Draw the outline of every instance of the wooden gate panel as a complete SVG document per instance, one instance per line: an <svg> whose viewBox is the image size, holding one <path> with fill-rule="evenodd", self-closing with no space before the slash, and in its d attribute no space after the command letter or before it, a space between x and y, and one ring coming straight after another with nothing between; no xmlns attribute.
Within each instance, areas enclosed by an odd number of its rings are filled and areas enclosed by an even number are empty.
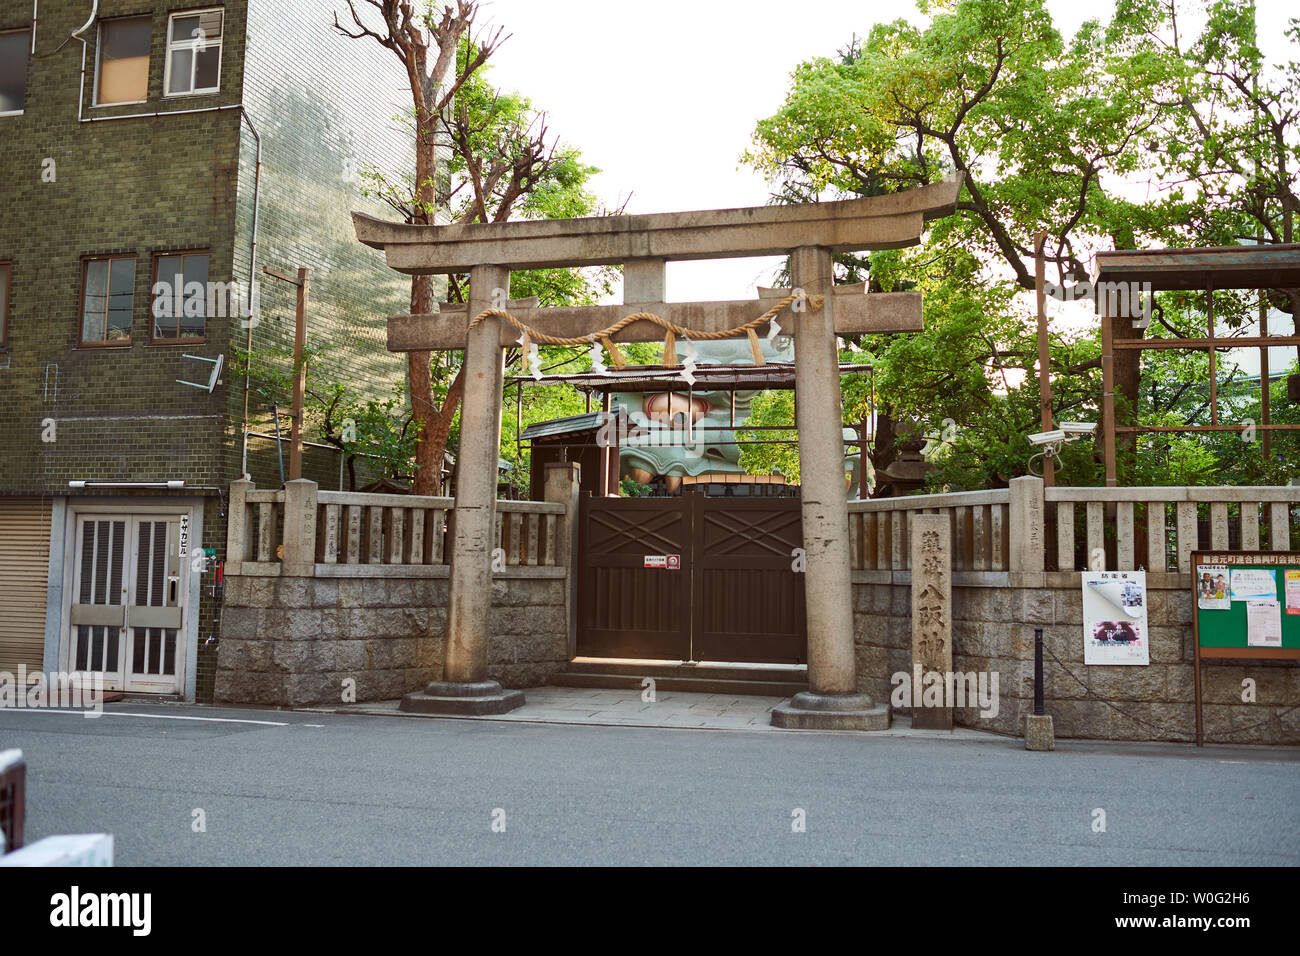
<svg viewBox="0 0 1300 956"><path fill-rule="evenodd" d="M689 502L681 498L630 499L582 497L580 509L579 610L577 650L580 656L689 660L690 656L690 572L691 530ZM680 571L645 567L646 555L678 555Z"/></svg>
<svg viewBox="0 0 1300 956"><path fill-rule="evenodd" d="M803 573L795 571L796 549L803 547L800 502L797 498L751 499L711 498L692 494L694 534L694 611L692 649L695 660L803 664L806 660L806 634Z"/></svg>
<svg viewBox="0 0 1300 956"><path fill-rule="evenodd" d="M795 570L796 550L802 546L800 501L794 498L750 499L715 498L692 493L681 497L636 499L584 497L581 501L577 652L580 656L739 662L803 663L807 660L803 574ZM680 570L644 566L648 555L677 556Z"/></svg>

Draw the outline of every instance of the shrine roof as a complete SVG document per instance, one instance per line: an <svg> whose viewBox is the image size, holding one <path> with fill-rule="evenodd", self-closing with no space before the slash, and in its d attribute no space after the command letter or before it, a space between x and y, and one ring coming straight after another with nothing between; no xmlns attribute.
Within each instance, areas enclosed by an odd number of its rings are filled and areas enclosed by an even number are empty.
<svg viewBox="0 0 1300 956"><path fill-rule="evenodd" d="M1195 248L1166 248L1150 250L1121 250L1096 253L1096 282L1150 283L1153 291L1223 289L1267 289L1300 288L1300 244L1264 244Z"/></svg>

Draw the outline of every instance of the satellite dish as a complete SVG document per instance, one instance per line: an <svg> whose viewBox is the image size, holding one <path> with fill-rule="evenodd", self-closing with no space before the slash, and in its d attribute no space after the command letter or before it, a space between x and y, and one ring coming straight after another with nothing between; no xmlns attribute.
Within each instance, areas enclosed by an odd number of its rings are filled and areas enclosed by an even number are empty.
<svg viewBox="0 0 1300 956"><path fill-rule="evenodd" d="M187 353L182 357L209 363L213 366L207 385L176 379L176 383L204 390L212 394L219 379L224 366L224 354L220 354L214 359L193 355Z"/></svg>

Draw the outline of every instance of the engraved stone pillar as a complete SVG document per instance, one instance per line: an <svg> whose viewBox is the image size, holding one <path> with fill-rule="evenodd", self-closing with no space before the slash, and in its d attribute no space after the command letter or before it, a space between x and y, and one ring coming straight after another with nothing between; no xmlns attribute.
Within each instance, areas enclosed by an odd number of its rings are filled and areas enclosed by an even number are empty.
<svg viewBox="0 0 1300 956"><path fill-rule="evenodd" d="M911 517L910 529L912 580L912 728L952 730L953 724L952 700L946 690L953 685L948 679L953 670L951 638L952 634L951 529L948 514L925 515L917 513Z"/></svg>
<svg viewBox="0 0 1300 956"><path fill-rule="evenodd" d="M317 483L304 479L289 480L284 484L283 543L281 574L298 577L309 577L315 574L316 535L317 523Z"/></svg>

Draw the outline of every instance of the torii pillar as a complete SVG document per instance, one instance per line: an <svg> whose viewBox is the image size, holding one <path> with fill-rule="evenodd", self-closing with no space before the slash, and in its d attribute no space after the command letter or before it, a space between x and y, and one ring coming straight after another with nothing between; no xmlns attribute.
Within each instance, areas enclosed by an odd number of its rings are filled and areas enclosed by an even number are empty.
<svg viewBox="0 0 1300 956"><path fill-rule="evenodd" d="M457 455L455 504L443 680L430 683L424 690L405 695L399 706L405 712L481 715L505 713L522 705L526 699L522 691L505 689L488 675L488 647L492 594L492 552L495 533L499 446L501 426L504 352L500 346L500 319L488 318L466 334L460 428L462 436L493 436L496 440L462 441ZM510 270L497 265L479 265L470 270L469 312L476 315L508 298Z"/></svg>
<svg viewBox="0 0 1300 956"><path fill-rule="evenodd" d="M823 307L800 314L795 324L795 413L799 447L802 531L805 554L805 596L809 690L772 710L772 724L784 728L888 730L891 717L888 703L877 704L857 689L849 531L843 460L843 416L834 309L832 251L823 247L800 247L791 252L792 285L809 296L823 296Z"/></svg>
<svg viewBox="0 0 1300 956"><path fill-rule="evenodd" d="M500 431L503 352L520 334L509 324L490 316L469 329L470 322L489 308L501 308L511 270L624 264L629 282L625 305L539 308L535 301L505 301L505 311L530 330L559 338L584 339L635 313L648 312L693 333L726 333L765 315L761 301L670 303L663 300L663 268L666 261L790 254L794 288L786 296L807 308L777 316L783 330L795 336L796 422L799 434L806 597L809 690L773 710L773 725L790 728L875 730L889 727L890 710L859 691L857 682L837 335L922 329L920 293L864 293L864 287L833 287L832 253L904 247L918 243L926 220L953 213L961 187L960 177L898 194L827 203L664 214L445 226L399 225L353 213L358 240L385 251L388 266L407 274L471 273L471 298L467 306L443 305L437 314L389 317L388 348L392 351L465 350L462 416L444 679L402 699L402 710L455 714L503 712L523 704L523 693L504 690L487 676L497 464ZM637 320L610 336L614 343L662 340L665 330L652 321Z"/></svg>

